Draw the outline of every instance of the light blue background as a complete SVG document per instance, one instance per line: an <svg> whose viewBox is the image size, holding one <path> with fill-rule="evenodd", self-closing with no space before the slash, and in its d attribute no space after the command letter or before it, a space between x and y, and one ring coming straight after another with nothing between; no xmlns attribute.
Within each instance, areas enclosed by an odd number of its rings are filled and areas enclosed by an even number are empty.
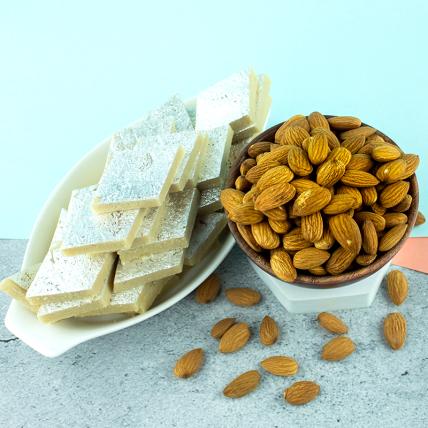
<svg viewBox="0 0 428 428"><path fill-rule="evenodd" d="M29 236L33 221L52 188L77 161L96 144L114 131L126 125L175 92L189 98L201 89L233 72L251 65L258 71L268 72L272 79L273 108L270 121L272 125L290 115L318 110L328 114L352 114L377 127L396 140L407 151L419 153L423 161L418 175L422 190L428 178L427 157L428 131L428 48L428 1L259 1L225 1L205 2L200 0L175 2L77 1L2 2L0 6L0 151L1 192L0 238L24 238ZM428 213L428 197L422 196L421 209ZM428 234L427 227L419 232Z"/></svg>

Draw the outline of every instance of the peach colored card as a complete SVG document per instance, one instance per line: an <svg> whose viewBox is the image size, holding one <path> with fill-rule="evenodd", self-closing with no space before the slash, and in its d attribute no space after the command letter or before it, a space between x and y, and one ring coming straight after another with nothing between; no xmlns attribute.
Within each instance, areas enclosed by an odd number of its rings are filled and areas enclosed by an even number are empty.
<svg viewBox="0 0 428 428"><path fill-rule="evenodd" d="M392 262L393 264L397 265L418 271L425 273L428 273L428 238L419 237L421 238L409 238L406 242L403 247L394 258Z"/></svg>

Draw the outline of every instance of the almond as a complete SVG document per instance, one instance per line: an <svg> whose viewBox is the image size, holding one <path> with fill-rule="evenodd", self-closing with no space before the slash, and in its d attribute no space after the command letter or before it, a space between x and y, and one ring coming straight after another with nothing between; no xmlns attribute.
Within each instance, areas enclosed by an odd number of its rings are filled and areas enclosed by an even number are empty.
<svg viewBox="0 0 428 428"><path fill-rule="evenodd" d="M317 317L319 324L325 329L332 333L337 334L345 334L348 332L348 328L344 322L333 314L326 312L322 312Z"/></svg>
<svg viewBox="0 0 428 428"><path fill-rule="evenodd" d="M289 221L285 220L276 220L269 218L268 217L268 222L273 231L279 234L285 234L289 231L291 227L291 223Z"/></svg>
<svg viewBox="0 0 428 428"><path fill-rule="evenodd" d="M330 150L340 147L340 143L336 135L330 130L328 130L324 128L319 128L319 127L311 130L311 136L316 136L314 135L322 134L326 136L328 141L328 143Z"/></svg>
<svg viewBox="0 0 428 428"><path fill-rule="evenodd" d="M384 336L387 342L392 349L395 350L402 348L405 342L407 333L407 327L405 317L400 313L397 312L388 314L384 321Z"/></svg>
<svg viewBox="0 0 428 428"><path fill-rule="evenodd" d="M309 215L321 210L323 208L330 202L331 198L331 194L329 190L322 187L316 187L308 190L300 194L294 202L292 210L294 215L299 216L304 216Z"/></svg>
<svg viewBox="0 0 428 428"><path fill-rule="evenodd" d="M374 187L365 187L360 189L360 191L362 198L364 204L370 206L377 202L378 196L376 189L376 187L372 186Z"/></svg>
<svg viewBox="0 0 428 428"><path fill-rule="evenodd" d="M374 225L372 221L368 220L364 222L362 228L362 246L365 252L370 255L376 255L378 248L378 236Z"/></svg>
<svg viewBox="0 0 428 428"><path fill-rule="evenodd" d="M219 343L219 351L223 353L230 353L235 352L245 346L248 341L250 337L250 330L248 324L244 323L236 323L225 332L222 336Z"/></svg>
<svg viewBox="0 0 428 428"><path fill-rule="evenodd" d="M336 361L343 360L354 352L356 348L354 342L349 338L345 336L340 336L332 339L323 346L321 355L322 359L329 361Z"/></svg>
<svg viewBox="0 0 428 428"><path fill-rule="evenodd" d="M225 387L223 393L226 397L233 398L239 398L248 394L253 391L257 387L260 382L261 377L258 371L252 370L242 374L236 378Z"/></svg>
<svg viewBox="0 0 428 428"><path fill-rule="evenodd" d="M350 154L355 154L364 146L366 141L366 137L363 135L355 135L357 136L350 137L343 141L341 146L347 149L352 153Z"/></svg>
<svg viewBox="0 0 428 428"><path fill-rule="evenodd" d="M257 182L256 187L260 192L271 186L280 184L284 182L289 183L293 179L294 175L292 171L285 165L274 167L265 172L260 178Z"/></svg>
<svg viewBox="0 0 428 428"><path fill-rule="evenodd" d="M317 134L309 138L308 143L307 151L310 162L314 165L318 165L322 163L327 157L330 151L326 134Z"/></svg>
<svg viewBox="0 0 428 428"><path fill-rule="evenodd" d="M379 145L373 148L371 152L371 155L373 159L379 162L387 162L395 160L400 158L402 154L400 150L396 147L392 145L388 144L383 144L385 145Z"/></svg>
<svg viewBox="0 0 428 428"><path fill-rule="evenodd" d="M289 251L298 251L302 249L307 248L311 246L311 242L307 241L303 236L300 228L297 228L297 232L296 230L290 232L286 235L283 238L283 248Z"/></svg>
<svg viewBox="0 0 428 428"><path fill-rule="evenodd" d="M410 184L406 181L398 181L388 185L382 190L379 197L381 205L386 208L390 208L395 206L399 204L403 200L407 194L409 190Z"/></svg>
<svg viewBox="0 0 428 428"><path fill-rule="evenodd" d="M329 227L333 235L342 247L346 249L355 254L358 254L360 251L362 243L362 239L359 227L353 218L347 214L339 214L334 216L329 219Z"/></svg>
<svg viewBox="0 0 428 428"><path fill-rule="evenodd" d="M327 273L326 269L322 266L319 266L308 270L312 275L321 276L327 275Z"/></svg>
<svg viewBox="0 0 428 428"><path fill-rule="evenodd" d="M260 363L263 368L268 372L274 375L279 376L291 376L295 375L298 371L299 367L297 362L293 358L285 356L274 356L267 358Z"/></svg>
<svg viewBox="0 0 428 428"><path fill-rule="evenodd" d="M410 207L412 203L412 196L408 194L404 198L400 203L390 209L395 212L406 212Z"/></svg>
<svg viewBox="0 0 428 428"><path fill-rule="evenodd" d="M343 213L354 207L355 203L355 197L349 194L337 194L332 197L330 202L323 210L324 214L333 215Z"/></svg>
<svg viewBox="0 0 428 428"><path fill-rule="evenodd" d="M386 226L386 228L389 228L395 226L399 224L405 224L408 222L408 218L406 214L402 213L396 213L392 212L390 213L386 213L382 216L385 218Z"/></svg>
<svg viewBox="0 0 428 428"><path fill-rule="evenodd" d="M242 204L243 196L244 198L244 193L241 191L235 189L229 188L222 190L220 196L220 200L222 204L226 211L230 211L238 206Z"/></svg>
<svg viewBox="0 0 428 428"><path fill-rule="evenodd" d="M311 269L319 266L323 264L328 260L330 256L329 252L325 250L322 250L312 247L304 249L299 251L294 255L293 260L293 265L298 269Z"/></svg>
<svg viewBox="0 0 428 428"><path fill-rule="evenodd" d="M280 238L276 232L275 233L267 221L251 225L251 231L254 238L257 243L261 248L266 249L273 249L279 247L281 243Z"/></svg>
<svg viewBox="0 0 428 428"><path fill-rule="evenodd" d="M256 187L257 186L253 184L253 185L249 191L246 192L242 200L243 203L247 203L249 202L254 203L255 200L259 193L260 193Z"/></svg>
<svg viewBox="0 0 428 428"><path fill-rule="evenodd" d="M318 167L316 180L318 185L326 187L332 186L341 179L345 172L345 164L341 162L341 161L337 159L329 160L324 162Z"/></svg>
<svg viewBox="0 0 428 428"><path fill-rule="evenodd" d="M248 226L237 223L237 227L239 232L241 236L245 241L254 251L258 252L262 251L262 249L258 244L255 239L251 231L251 226Z"/></svg>
<svg viewBox="0 0 428 428"><path fill-rule="evenodd" d="M228 329L232 327L235 323L236 322L235 318L224 318L216 323L212 328L210 333L212 337L216 339L220 339Z"/></svg>
<svg viewBox="0 0 428 428"><path fill-rule="evenodd" d="M299 126L289 126L284 132L281 138L278 142L282 145L294 145L300 147L302 142L307 138L310 137L309 133L303 128Z"/></svg>
<svg viewBox="0 0 428 428"><path fill-rule="evenodd" d="M299 381L292 384L289 388L285 389L284 394L284 398L289 404L294 405L303 405L315 399L319 395L320 389L319 385L312 381Z"/></svg>
<svg viewBox="0 0 428 428"><path fill-rule="evenodd" d="M258 142L251 145L250 145L247 151L248 155L252 158L256 158L259 155L263 153L271 151L270 150L270 142Z"/></svg>
<svg viewBox="0 0 428 428"><path fill-rule="evenodd" d="M301 218L301 232L303 237L306 241L313 242L319 241L322 237L323 231L323 219L321 214L318 210L317 212Z"/></svg>
<svg viewBox="0 0 428 428"><path fill-rule="evenodd" d="M351 170L359 170L368 172L373 166L373 162L370 156L366 154L363 154L357 153L352 155L350 162L346 165L346 169Z"/></svg>
<svg viewBox="0 0 428 428"><path fill-rule="evenodd" d="M204 304L210 303L215 300L219 293L221 288L220 280L219 276L214 273L204 280L199 286L196 291L195 296L197 303Z"/></svg>
<svg viewBox="0 0 428 428"><path fill-rule="evenodd" d="M287 220L288 216L287 210L282 206L276 208L264 211L263 213L270 219L274 220L281 221Z"/></svg>
<svg viewBox="0 0 428 428"><path fill-rule="evenodd" d="M351 152L347 149L344 147L337 147L332 150L327 159L328 160L338 160L342 162L345 166L346 167L351 160L352 156Z"/></svg>
<svg viewBox="0 0 428 428"><path fill-rule="evenodd" d="M236 180L235 181L235 187L236 189L244 192L248 191L251 187L251 183L243 176L238 176Z"/></svg>
<svg viewBox="0 0 428 428"><path fill-rule="evenodd" d="M254 166L256 165L256 161L254 159L250 158L248 158L243 161L240 166L240 174L245 176L248 171Z"/></svg>
<svg viewBox="0 0 428 428"><path fill-rule="evenodd" d="M368 137L375 133L376 133L376 129L373 128L368 126L360 126L360 127L342 132L339 137L343 140L354 136L361 135L367 138Z"/></svg>
<svg viewBox="0 0 428 428"><path fill-rule="evenodd" d="M376 173L377 178L382 181L388 183L392 183L397 181L401 179L401 177L405 174L407 165L404 159L398 159L393 161L387 162L378 167Z"/></svg>
<svg viewBox="0 0 428 428"><path fill-rule="evenodd" d="M415 226L421 225L425 223L425 217L422 212L418 211L418 213L415 222Z"/></svg>
<svg viewBox="0 0 428 428"><path fill-rule="evenodd" d="M355 117L351 116L336 116L328 119L330 126L338 130L348 130L358 128L361 126L361 120Z"/></svg>
<svg viewBox="0 0 428 428"><path fill-rule="evenodd" d="M370 255L366 254L362 254L358 255L356 259L355 258L356 263L362 266L367 266L373 263L377 256L377 254Z"/></svg>
<svg viewBox="0 0 428 428"><path fill-rule="evenodd" d="M193 375L199 371L203 363L204 359L204 352L201 348L197 348L192 350L185 354L177 361L174 369L174 373L176 377L183 378L187 378Z"/></svg>
<svg viewBox="0 0 428 428"><path fill-rule="evenodd" d="M292 184L296 189L297 194L300 194L307 190L314 188L318 188L319 186L318 184L311 180L304 178L297 178L299 179L295 179L289 184Z"/></svg>
<svg viewBox="0 0 428 428"><path fill-rule="evenodd" d="M261 298L260 293L256 290L251 288L241 287L235 288L229 288L225 290L226 296L228 300L232 303L236 305L245 307L252 306L260 302Z"/></svg>
<svg viewBox="0 0 428 428"><path fill-rule="evenodd" d="M315 242L314 245L316 248L324 250L328 250L334 245L335 241L335 239L333 235L329 229L324 229L323 234L320 240Z"/></svg>
<svg viewBox="0 0 428 428"><path fill-rule="evenodd" d="M357 222L363 222L367 220L368 220L372 221L374 225L377 232L384 230L386 222L383 216L369 211L362 211L355 213L354 218Z"/></svg>
<svg viewBox="0 0 428 428"><path fill-rule="evenodd" d="M357 189L359 188L342 185L337 189L336 194L345 194L350 195L354 198L355 202L352 208L357 209L361 207L362 203L362 196L360 190Z"/></svg>
<svg viewBox="0 0 428 428"><path fill-rule="evenodd" d="M270 264L273 271L278 278L284 281L289 282L293 282L297 277L297 272L293 264L290 256L286 250L279 248L271 251Z"/></svg>
<svg viewBox="0 0 428 428"><path fill-rule="evenodd" d="M407 224L400 224L395 226L390 229L384 234L380 240L379 245L379 251L384 252L388 251L398 244L404 235L407 229Z"/></svg>
<svg viewBox="0 0 428 428"><path fill-rule="evenodd" d="M250 182L254 184L258 181L265 172L272 168L280 165L281 164L277 161L273 160L269 160L269 161L262 162L253 167L249 169L245 176L246 179Z"/></svg>
<svg viewBox="0 0 428 428"><path fill-rule="evenodd" d="M279 182L279 183L266 188L257 196L254 204L256 209L260 211L267 211L278 207L285 204L294 198L296 191L294 186L289 183L285 182Z"/></svg>
<svg viewBox="0 0 428 428"><path fill-rule="evenodd" d="M340 247L333 252L330 257L326 265L326 270L332 275L338 275L345 271L351 264L355 258L355 254L344 248Z"/></svg>
<svg viewBox="0 0 428 428"><path fill-rule="evenodd" d="M268 346L274 344L277 340L279 336L279 329L275 321L269 316L265 316L262 321L260 327L259 333L260 337L260 341L263 345Z"/></svg>
<svg viewBox="0 0 428 428"><path fill-rule="evenodd" d="M325 117L325 116L318 112L312 112L308 117L308 121L311 128L311 129L318 128L324 128L328 130L330 129L330 126L328 121Z"/></svg>
<svg viewBox="0 0 428 428"><path fill-rule="evenodd" d="M249 202L248 203L244 203L230 211L229 218L236 223L240 223L244 225L249 225L261 222L264 218L263 213L255 209L253 203Z"/></svg>
<svg viewBox="0 0 428 428"><path fill-rule="evenodd" d="M299 147L295 146L288 152L288 164L292 171L296 174L300 176L306 176L312 173L313 168L309 161L309 160L304 150Z"/></svg>
<svg viewBox="0 0 428 428"><path fill-rule="evenodd" d="M289 145L278 145L278 147L271 148L271 152L267 153L264 153L263 157L260 160L260 162L272 161L276 161L280 163L281 164L288 164L288 154L290 150L293 146Z"/></svg>
<svg viewBox="0 0 428 428"><path fill-rule="evenodd" d="M393 270L388 273L387 278L387 288L388 294L392 302L396 305L400 305L406 300L408 293L408 282L406 277L404 273L398 270Z"/></svg>
<svg viewBox="0 0 428 428"><path fill-rule="evenodd" d="M376 186L380 181L373 175L369 173L364 171L354 170L347 170L344 174L341 179L342 183L349 186L356 187L367 187Z"/></svg>
<svg viewBox="0 0 428 428"><path fill-rule="evenodd" d="M404 180L405 179L411 177L415 172L419 165L420 159L418 155L412 154L407 154L403 155L403 160L405 160L406 164L406 170L404 174L400 179Z"/></svg>
<svg viewBox="0 0 428 428"><path fill-rule="evenodd" d="M376 202L377 203L372 204L371 207L372 211L375 213L380 215L384 215L386 211L386 209L382 206Z"/></svg>
<svg viewBox="0 0 428 428"><path fill-rule="evenodd" d="M295 115L290 118L282 124L275 134L275 142L278 143L282 139L286 129L291 126L300 126L307 130L309 133L310 127L309 123L304 115L300 115Z"/></svg>

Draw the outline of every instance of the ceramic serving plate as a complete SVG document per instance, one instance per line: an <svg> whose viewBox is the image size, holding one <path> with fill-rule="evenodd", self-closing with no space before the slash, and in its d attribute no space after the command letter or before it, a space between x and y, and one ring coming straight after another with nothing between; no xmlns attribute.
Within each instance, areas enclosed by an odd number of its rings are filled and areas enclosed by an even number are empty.
<svg viewBox="0 0 428 428"><path fill-rule="evenodd" d="M229 253L234 244L234 239L226 229L219 238L219 245L215 246L200 263L186 271L175 284L163 292L158 298L152 308L145 313L130 317L121 316L99 317L65 320L51 325L42 323L37 320L36 316L17 301L12 301L5 318L5 324L8 330L33 349L48 357L56 357L82 342L129 327L164 311L182 299L195 289L201 282L211 274ZM109 141L105 140L81 159L57 186L53 191L42 209L34 225L26 250L22 267L24 269L36 263L41 262L48 250L61 209L67 207L72 190L97 183L102 173L108 151Z"/></svg>

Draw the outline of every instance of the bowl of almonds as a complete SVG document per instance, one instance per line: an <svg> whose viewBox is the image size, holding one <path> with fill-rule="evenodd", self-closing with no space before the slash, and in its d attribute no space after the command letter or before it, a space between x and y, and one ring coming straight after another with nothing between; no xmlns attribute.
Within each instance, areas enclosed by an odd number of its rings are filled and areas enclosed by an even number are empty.
<svg viewBox="0 0 428 428"><path fill-rule="evenodd" d="M314 286L336 286L354 283L378 271L389 262L402 246L410 233L418 214L418 184L415 174L420 158L415 154L405 154L393 140L373 127L352 116L328 116L314 111L308 116L298 115L270 128L253 139L243 151L231 169L226 187L221 194L221 201L228 216L229 227L237 243L255 265L279 280L299 285Z"/></svg>

